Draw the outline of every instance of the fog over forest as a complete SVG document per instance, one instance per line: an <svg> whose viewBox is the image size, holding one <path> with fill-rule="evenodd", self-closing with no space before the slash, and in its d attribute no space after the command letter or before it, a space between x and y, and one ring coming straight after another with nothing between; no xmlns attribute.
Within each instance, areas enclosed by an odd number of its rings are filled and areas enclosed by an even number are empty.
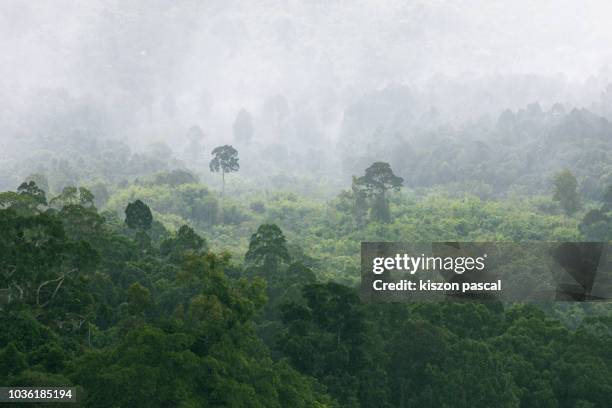
<svg viewBox="0 0 612 408"><path fill-rule="evenodd" d="M601 0L429 1L375 0L0 0L0 389L1 402L8 387L72 387L81 407L404 408L408 407L509 408L609 408L612 397L612 79L612 2ZM387 285L397 303L378 303L369 293L388 276L400 278L404 271L428 286L417 293L399 285ZM400 260L400 251L414 259L456 259L449 267L389 268L387 261ZM437 287L431 302L421 302L429 287Z"/></svg>
<svg viewBox="0 0 612 408"><path fill-rule="evenodd" d="M400 140L415 146L419 132L443 129L464 134L464 126L493 126L506 108L514 112L536 107L547 113L556 103L566 113L577 107L609 119L612 112L612 49L612 32L608 19L612 6L606 1L520 1L502 4L488 2L318 1L129 1L60 1L35 3L5 0L0 4L0 130L1 188L12 188L31 172L53 173L51 158L66 159L64 173L77 166L75 157L106 151L104 140L120 141L131 149L108 154L115 157L141 153L155 156L169 168L184 167L206 174L210 151L215 145L236 142L233 126L242 109L252 129L250 147L244 147L244 165L262 155L272 160L277 171L287 172L292 164L304 162L307 170L342 170L341 186L358 170L344 164L363 154ZM130 180L143 169L107 177L112 181ZM92 181L67 175L67 180L56 181L57 190L72 181ZM393 160L387 153L379 152L380 159Z"/></svg>

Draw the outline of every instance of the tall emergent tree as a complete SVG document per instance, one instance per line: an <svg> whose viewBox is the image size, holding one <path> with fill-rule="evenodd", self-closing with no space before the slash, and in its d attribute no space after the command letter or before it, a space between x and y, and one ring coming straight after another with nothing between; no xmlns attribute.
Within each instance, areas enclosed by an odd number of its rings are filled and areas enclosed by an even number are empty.
<svg viewBox="0 0 612 408"><path fill-rule="evenodd" d="M224 195L225 185L225 174L238 171L240 167L239 164L238 151L230 145L225 145L223 146L219 146L214 149L211 154L214 156L209 165L211 172L217 172L221 171L222 175L222 196Z"/></svg>
<svg viewBox="0 0 612 408"><path fill-rule="evenodd" d="M375 162L365 171L365 175L354 180L353 189L361 190L367 196L373 200L371 211L371 215L375 220L383 222L390 222L391 219L388 200L385 193L389 190L399 190L403 184L403 178L396 176L393 172L389 163L383 162Z"/></svg>
<svg viewBox="0 0 612 408"><path fill-rule="evenodd" d="M580 208L580 202L577 190L578 183L576 178L567 168L554 176L554 192L553 199L560 202L561 205L566 214L571 215Z"/></svg>

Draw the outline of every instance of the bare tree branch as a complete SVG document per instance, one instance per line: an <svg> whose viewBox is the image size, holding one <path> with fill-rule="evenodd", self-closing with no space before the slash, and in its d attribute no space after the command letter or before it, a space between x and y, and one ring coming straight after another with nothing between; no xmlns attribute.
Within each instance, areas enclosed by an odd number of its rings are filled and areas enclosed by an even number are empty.
<svg viewBox="0 0 612 408"><path fill-rule="evenodd" d="M57 293L61 287L65 278L69 275L77 270L76 268L62 274L60 277L50 280L44 282L39 285L37 291L36 302L38 306L45 307L48 303L54 299ZM42 304L40 302L40 293L42 288L48 284L52 283L54 282L58 282L51 296L47 301Z"/></svg>

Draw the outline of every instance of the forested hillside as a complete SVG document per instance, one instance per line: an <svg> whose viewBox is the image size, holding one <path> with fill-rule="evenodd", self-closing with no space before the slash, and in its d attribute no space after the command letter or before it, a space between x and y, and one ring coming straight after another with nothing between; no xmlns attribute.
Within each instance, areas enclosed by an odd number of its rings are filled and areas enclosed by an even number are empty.
<svg viewBox="0 0 612 408"><path fill-rule="evenodd" d="M585 110L530 105L523 109L502 112L497 119L453 126L436 123L434 112L417 119L400 109L375 119L379 126L368 130L347 108L336 147L321 150L288 143L267 143L252 139L254 130L247 113L238 114L232 144L213 145L198 127L188 128L186 151L158 143L140 151L88 130L67 138L61 133L30 134L25 140L32 146L22 160L6 161L3 183L19 187L0 194L0 383L10 385L76 385L83 406L378 407L456 406L461 407L607 407L612 396L612 310L609 303L503 304L499 303L363 304L358 296L361 241L435 242L440 241L612 241L612 127L606 118ZM100 128L104 120L82 125L83 115L69 108L59 127L64 130ZM398 101L383 93L364 98L362 111L376 112L369 99L383 98L390 108Z"/></svg>
<svg viewBox="0 0 612 408"><path fill-rule="evenodd" d="M565 287L578 288L575 300L604 298L605 291L594 293L596 258L573 264L567 282L541 282L554 266L531 261L559 242L612 242L612 4L607 1L514 1L244 0L92 0L4 1L0 1L0 387L75 386L79 407L306 408L610 408L612 404L612 302L569 302L445 301L437 303L369 303L360 297L361 242L508 242L535 247L536 255L506 251L500 268L513 272L512 286L559 295ZM611 283L598 270L598 289Z"/></svg>
<svg viewBox="0 0 612 408"><path fill-rule="evenodd" d="M568 214L563 208L563 183L556 187L555 196L512 197L499 201L442 192L388 191L382 204L375 191L364 195L375 179L371 169L390 175L391 167L374 166L333 200L310 199L295 193L259 192L220 195L198 182L196 177L186 172L161 173L127 185L106 187L107 196L101 201L87 187L69 187L50 197L33 181L25 182L15 191L0 194L1 311L0 383L10 385L78 385L85 406L301 406L308 407L495 406L606 407L612 394L612 316L608 304L568 304L518 305L490 303L407 304L363 304L357 294L360 240L422 241L461 240L479 241L584 240L592 231L610 233L610 191L601 202L581 200L579 209Z"/></svg>

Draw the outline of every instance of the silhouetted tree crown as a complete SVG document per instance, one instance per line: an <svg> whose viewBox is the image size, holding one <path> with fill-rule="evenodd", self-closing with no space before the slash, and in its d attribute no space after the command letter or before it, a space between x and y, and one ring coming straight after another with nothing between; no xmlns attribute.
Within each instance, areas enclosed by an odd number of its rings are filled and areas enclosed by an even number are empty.
<svg viewBox="0 0 612 408"><path fill-rule="evenodd" d="M36 204L41 205L47 205L47 202L45 192L37 186L37 184L33 181L28 181L30 182L25 182L20 185L17 190L20 195L30 197Z"/></svg>
<svg viewBox="0 0 612 408"><path fill-rule="evenodd" d="M190 227L186 225L180 227L175 236L164 240L160 246L160 253L165 256L169 255L175 259L178 259L185 251L200 252L205 252L207 249L207 244L205 239L201 237Z"/></svg>
<svg viewBox="0 0 612 408"><path fill-rule="evenodd" d="M370 198L371 204L370 212L372 219L382 222L391 222L391 216L388 199L386 197L386 192L391 189L398 190L403 186L403 179L394 174L389 163L383 162L375 162L365 171L365 175L358 178L353 179L352 189L355 200L355 209L363 208L366 196Z"/></svg>
<svg viewBox="0 0 612 408"><path fill-rule="evenodd" d="M245 256L246 261L259 266L264 266L272 268L276 267L283 261L289 262L290 256L286 244L286 240L284 235L280 228L274 224L263 224L258 229L256 233L251 236L249 244L249 248Z"/></svg>
<svg viewBox="0 0 612 408"><path fill-rule="evenodd" d="M403 178L396 176L393 172L389 163L383 162L375 162L370 167L365 170L365 175L356 179L355 183L359 186L362 186L368 195L384 195L387 190L392 189L397 190L403 186Z"/></svg>
<svg viewBox="0 0 612 408"><path fill-rule="evenodd" d="M214 156L209 165L211 172L222 172L223 193L224 192L225 184L224 177L226 173L237 172L240 168L239 164L238 151L230 145L215 147L211 154Z"/></svg>
<svg viewBox="0 0 612 408"><path fill-rule="evenodd" d="M125 216L126 214L125 222L129 228L134 229L146 230L150 229L152 224L153 218L149 207L144 203L140 199L128 204L125 210Z"/></svg>
<svg viewBox="0 0 612 408"><path fill-rule="evenodd" d="M230 145L226 145L217 147L210 153L214 156L209 165L211 172L220 172L227 173L234 172L238 171L240 167L239 164L238 151Z"/></svg>

